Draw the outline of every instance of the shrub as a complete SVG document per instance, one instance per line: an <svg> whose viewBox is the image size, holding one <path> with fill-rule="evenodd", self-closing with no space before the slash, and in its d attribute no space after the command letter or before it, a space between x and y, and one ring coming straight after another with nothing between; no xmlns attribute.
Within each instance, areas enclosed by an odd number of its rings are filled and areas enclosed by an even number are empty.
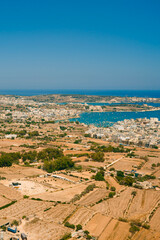
<svg viewBox="0 0 160 240"><path fill-rule="evenodd" d="M127 219L119 217L119 219L118 220L123 222L127 222Z"/></svg>
<svg viewBox="0 0 160 240"><path fill-rule="evenodd" d="M71 238L71 233L68 233L64 234L62 238L59 240L66 240L70 238Z"/></svg>
<svg viewBox="0 0 160 240"><path fill-rule="evenodd" d="M63 131L67 129L66 127L62 126L60 126L60 129Z"/></svg>
<svg viewBox="0 0 160 240"><path fill-rule="evenodd" d="M137 192L136 191L132 191L131 195L136 196Z"/></svg>
<svg viewBox="0 0 160 240"><path fill-rule="evenodd" d="M108 169L111 171L115 171L115 168L111 167L113 168Z"/></svg>
<svg viewBox="0 0 160 240"><path fill-rule="evenodd" d="M76 231L78 231L82 229L82 227L79 223L77 226L76 224Z"/></svg>
<svg viewBox="0 0 160 240"><path fill-rule="evenodd" d="M67 222L63 225L66 227L70 228L75 229L75 225L73 224L69 224L71 223Z"/></svg>
<svg viewBox="0 0 160 240"><path fill-rule="evenodd" d="M13 220L11 224L11 226L18 226L19 224L20 223L16 220Z"/></svg>
<svg viewBox="0 0 160 240"><path fill-rule="evenodd" d="M82 140L80 139L77 140L76 141L75 139L74 144L78 144L82 142Z"/></svg>
<svg viewBox="0 0 160 240"><path fill-rule="evenodd" d="M23 196L24 199L28 199L30 197L26 195Z"/></svg>
<svg viewBox="0 0 160 240"><path fill-rule="evenodd" d="M12 202L1 207L0 206L0 210L1 210L10 206L17 202L16 200L14 201L12 201Z"/></svg>
<svg viewBox="0 0 160 240"><path fill-rule="evenodd" d="M104 177L101 172L97 172L97 173L94 177L95 180L98 181L104 181L105 180Z"/></svg>
<svg viewBox="0 0 160 240"><path fill-rule="evenodd" d="M92 239L92 238L89 234L88 236L87 234L86 239Z"/></svg>
<svg viewBox="0 0 160 240"><path fill-rule="evenodd" d="M117 177L119 177L123 178L124 176L124 172L120 171L117 171Z"/></svg>
<svg viewBox="0 0 160 240"><path fill-rule="evenodd" d="M142 225L142 227L146 229L150 229L150 225L149 225L145 223L145 224Z"/></svg>
<svg viewBox="0 0 160 240"><path fill-rule="evenodd" d="M110 197L108 198L113 198L113 196L117 193L113 192L110 192L108 196Z"/></svg>
<svg viewBox="0 0 160 240"><path fill-rule="evenodd" d="M104 153L102 152L96 152L92 154L91 153L91 157L93 161L102 162L104 162Z"/></svg>
<svg viewBox="0 0 160 240"><path fill-rule="evenodd" d="M116 191L116 189L113 185L110 189L112 191Z"/></svg>
<svg viewBox="0 0 160 240"><path fill-rule="evenodd" d="M129 230L130 232L134 234L135 232L140 230L139 227L138 227L135 225L134 225L130 227Z"/></svg>

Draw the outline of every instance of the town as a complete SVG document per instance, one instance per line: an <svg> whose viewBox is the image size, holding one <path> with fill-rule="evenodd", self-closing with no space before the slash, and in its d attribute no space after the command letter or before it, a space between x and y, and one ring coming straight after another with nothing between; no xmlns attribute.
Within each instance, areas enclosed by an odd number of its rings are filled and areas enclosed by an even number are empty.
<svg viewBox="0 0 160 240"><path fill-rule="evenodd" d="M129 145L133 145L149 147L156 148L160 143L160 121L156 118L151 118L149 119L145 118L143 119L135 119L137 120L131 119L126 119L123 121L119 121L114 124L110 127L104 128L100 128L93 126L91 126L89 130L86 131L86 134L89 134L91 137L103 139L111 142L115 142L124 144Z"/></svg>

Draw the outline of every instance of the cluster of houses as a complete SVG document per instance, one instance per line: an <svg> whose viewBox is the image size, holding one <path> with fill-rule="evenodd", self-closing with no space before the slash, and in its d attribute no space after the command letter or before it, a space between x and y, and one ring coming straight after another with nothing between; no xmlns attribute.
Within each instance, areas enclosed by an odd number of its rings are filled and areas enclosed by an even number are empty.
<svg viewBox="0 0 160 240"><path fill-rule="evenodd" d="M29 118L33 120L31 121L35 121L43 119L46 121L56 120L61 119L66 119L72 117L72 118L77 117L78 117L81 112L76 109L54 108L51 109L47 108L40 108L30 107L26 107L25 111L19 111L11 110L13 111L7 110L2 110L0 113L0 119L2 119L6 120L12 118L13 121L18 121L22 122Z"/></svg>
<svg viewBox="0 0 160 240"><path fill-rule="evenodd" d="M154 147L160 144L160 121L156 118L149 118L151 119L144 118L141 118L137 119L126 119L123 121L119 121L114 124L114 125L107 128L99 128L94 126L90 126L89 130L85 133L91 135L91 137L97 138L101 138L108 141L121 143L126 144L130 144L148 147Z"/></svg>
<svg viewBox="0 0 160 240"><path fill-rule="evenodd" d="M27 240L27 235L24 233L20 233L20 231L16 228L18 227L15 227L11 226L10 221L9 221L6 219L0 219L0 229L1 227L0 236L0 240L10 239L11 240Z"/></svg>

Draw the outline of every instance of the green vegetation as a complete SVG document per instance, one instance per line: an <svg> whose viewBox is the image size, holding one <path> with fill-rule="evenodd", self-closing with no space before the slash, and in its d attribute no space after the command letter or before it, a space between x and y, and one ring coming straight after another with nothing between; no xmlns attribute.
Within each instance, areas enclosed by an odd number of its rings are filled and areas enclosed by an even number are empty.
<svg viewBox="0 0 160 240"><path fill-rule="evenodd" d="M117 171L117 174L116 179L118 180L119 184L128 186L132 186L135 181L135 179L130 176L124 176L124 172L120 171Z"/></svg>
<svg viewBox="0 0 160 240"><path fill-rule="evenodd" d="M44 201L40 198L31 198L31 200L42 201Z"/></svg>
<svg viewBox="0 0 160 240"><path fill-rule="evenodd" d="M72 202L74 202L80 200L81 196L82 197L91 191L93 191L93 189L97 186L95 184L92 184L88 185L84 191L83 190L81 194L76 194L71 201Z"/></svg>
<svg viewBox="0 0 160 240"><path fill-rule="evenodd" d="M118 147L114 147L110 145L107 146L103 145L101 146L95 143L93 143L90 149L95 151L98 152L112 152L119 153L117 152L124 153L130 152L130 149L125 148L127 149L125 149L123 145L119 145Z"/></svg>
<svg viewBox="0 0 160 240"><path fill-rule="evenodd" d="M117 193L113 192L110 192L108 196L109 198L113 198L113 196Z"/></svg>
<svg viewBox="0 0 160 240"><path fill-rule="evenodd" d="M82 142L82 140L80 139L78 139L74 141L74 144L78 144Z"/></svg>
<svg viewBox="0 0 160 240"><path fill-rule="evenodd" d="M68 233L64 234L62 238L59 240L66 240L70 238L71 238L71 233Z"/></svg>
<svg viewBox="0 0 160 240"><path fill-rule="evenodd" d="M28 133L28 138L33 138L31 137L39 136L39 132L37 131L33 131Z"/></svg>
<svg viewBox="0 0 160 240"><path fill-rule="evenodd" d="M11 224L11 226L18 226L19 224L20 223L16 220L13 220Z"/></svg>
<svg viewBox="0 0 160 240"><path fill-rule="evenodd" d="M19 152L15 153L16 152L10 153L1 152L0 161L0 167L8 167L12 166L13 163L18 163L20 158L21 158L21 154Z"/></svg>
<svg viewBox="0 0 160 240"><path fill-rule="evenodd" d="M47 208L43 211L45 212L51 209L51 207Z"/></svg>
<svg viewBox="0 0 160 240"><path fill-rule="evenodd" d="M78 224L77 226L76 224L76 231L78 231L82 229L82 225Z"/></svg>
<svg viewBox="0 0 160 240"><path fill-rule="evenodd" d="M105 179L104 180L104 176L101 172L97 172L95 176L92 177L97 181L104 181Z"/></svg>
<svg viewBox="0 0 160 240"><path fill-rule="evenodd" d="M35 161L41 160L43 161L47 161L51 160L64 156L63 153L63 151L59 148L46 148L38 153L34 150L35 151L22 152L24 153L17 152L13 152L9 153L1 152L0 161L0 167L8 167L12 166L13 163L18 164L20 159L22 159L25 163L28 159L30 163L31 163Z"/></svg>
<svg viewBox="0 0 160 240"><path fill-rule="evenodd" d="M137 193L136 191L132 191L131 196L132 194L134 198L135 197Z"/></svg>
<svg viewBox="0 0 160 240"><path fill-rule="evenodd" d="M110 190L112 191L116 191L116 188L112 186L111 186Z"/></svg>
<svg viewBox="0 0 160 240"><path fill-rule="evenodd" d="M70 224L68 221L63 225L66 227L70 228L75 229L75 225L74 224Z"/></svg>
<svg viewBox="0 0 160 240"><path fill-rule="evenodd" d="M133 235L136 231L140 231L140 228L135 225L132 225L129 229L129 230Z"/></svg>
<svg viewBox="0 0 160 240"><path fill-rule="evenodd" d="M93 161L102 162L104 162L104 153L102 152L96 152L92 154L91 153L91 157Z"/></svg>
<svg viewBox="0 0 160 240"><path fill-rule="evenodd" d="M149 225L145 223L141 226L146 229L150 229L150 225Z"/></svg>
<svg viewBox="0 0 160 240"><path fill-rule="evenodd" d="M23 196L24 199L28 199L30 197L26 195Z"/></svg>
<svg viewBox="0 0 160 240"><path fill-rule="evenodd" d="M13 201L12 202L1 207L0 206L0 210L4 209L12 205L18 201L15 201L17 200Z"/></svg>
<svg viewBox="0 0 160 240"><path fill-rule="evenodd" d="M152 175L146 175L142 177L138 177L137 180L141 182L146 181L152 179L156 179L156 176Z"/></svg>
<svg viewBox="0 0 160 240"><path fill-rule="evenodd" d="M127 219L121 217L120 216L118 220L123 222L127 222Z"/></svg>
<svg viewBox="0 0 160 240"><path fill-rule="evenodd" d="M127 154L128 155L126 156L131 158L136 156L134 152L131 152Z"/></svg>
<svg viewBox="0 0 160 240"><path fill-rule="evenodd" d="M58 158L53 161L45 161L44 163L44 167L43 165L44 170L45 170L50 173L54 171L62 170L64 169L68 169L74 167L74 163L71 159L71 158L67 156L63 156L63 157Z"/></svg>
<svg viewBox="0 0 160 240"><path fill-rule="evenodd" d="M37 154L37 159L40 160L52 160L54 158L58 158L63 156L63 151L61 149L57 148L47 148L41 151Z"/></svg>
<svg viewBox="0 0 160 240"><path fill-rule="evenodd" d="M67 129L66 127L62 126L60 126L60 129L63 131Z"/></svg>

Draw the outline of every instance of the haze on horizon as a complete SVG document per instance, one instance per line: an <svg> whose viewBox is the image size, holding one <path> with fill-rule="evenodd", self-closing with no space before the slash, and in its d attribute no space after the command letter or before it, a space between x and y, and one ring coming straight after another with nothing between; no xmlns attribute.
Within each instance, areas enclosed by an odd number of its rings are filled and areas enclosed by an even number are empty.
<svg viewBox="0 0 160 240"><path fill-rule="evenodd" d="M0 4L0 89L107 89L142 89L155 90L160 89L160 14L160 1L142 0L129 1L125 0L119 1L97 0L75 1L71 0L65 1L43 0L26 1L14 0L4 0Z"/></svg>

